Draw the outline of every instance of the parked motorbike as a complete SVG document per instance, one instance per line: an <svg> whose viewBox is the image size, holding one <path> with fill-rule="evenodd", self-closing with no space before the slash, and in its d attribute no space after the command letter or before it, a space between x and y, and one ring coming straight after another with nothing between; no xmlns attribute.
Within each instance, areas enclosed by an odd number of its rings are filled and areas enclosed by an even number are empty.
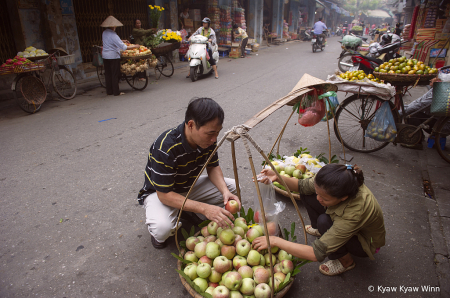
<svg viewBox="0 0 450 298"><path fill-rule="evenodd" d="M338 58L338 67L341 72L345 72L349 70L349 68L353 66L352 59L352 55L353 55L350 51L358 52L359 53L364 55L368 53L369 51L369 44L366 44L362 42L368 39L366 38L357 37L361 40L359 44L348 45L350 44L346 42L347 37L346 37L339 41L342 45L341 46L342 50L340 55Z"/></svg>
<svg viewBox="0 0 450 298"><path fill-rule="evenodd" d="M341 36L343 32L342 33L342 28L341 27L337 27L336 31L336 35L339 36Z"/></svg>
<svg viewBox="0 0 450 298"><path fill-rule="evenodd" d="M379 49L378 48L379 57L374 57L366 56L356 52L352 51L352 65L349 70L350 71L358 70L362 70L367 74L373 73L374 69L379 66L384 62L400 57L401 55L398 54L399 49L402 43L403 42L397 42L395 43L389 44Z"/></svg>
<svg viewBox="0 0 450 298"><path fill-rule="evenodd" d="M322 51L323 51L325 46L325 42L324 37L312 33L313 35L312 40L311 38L312 49L313 53L320 49ZM325 36L328 30L324 30L323 33Z"/></svg>
<svg viewBox="0 0 450 298"><path fill-rule="evenodd" d="M301 32L302 40L305 41L309 41L313 38L312 37L311 29L307 29L309 28L305 29L305 30Z"/></svg>
<svg viewBox="0 0 450 298"><path fill-rule="evenodd" d="M207 52L208 38L204 36L200 35L196 35L190 38L190 42L191 44L187 53L186 54L187 59L188 57L190 68L190 77L193 83L197 80L199 76L209 74L214 71L212 67L208 61L209 56ZM218 45L208 45L210 46L213 58L216 62L216 66L219 61Z"/></svg>

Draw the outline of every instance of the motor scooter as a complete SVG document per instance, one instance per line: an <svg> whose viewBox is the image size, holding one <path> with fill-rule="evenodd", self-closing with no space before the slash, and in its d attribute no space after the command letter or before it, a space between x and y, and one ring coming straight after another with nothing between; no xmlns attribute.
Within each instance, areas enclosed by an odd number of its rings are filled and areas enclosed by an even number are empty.
<svg viewBox="0 0 450 298"><path fill-rule="evenodd" d="M191 44L188 51L187 50L186 56L188 59L190 67L190 77L193 83L197 80L199 76L209 74L214 71L212 67L208 61L209 55L207 49L208 44L211 49L212 55L217 65L219 61L218 45L212 45L208 42L208 38L202 35L195 35L190 38L190 42Z"/></svg>
<svg viewBox="0 0 450 298"><path fill-rule="evenodd" d="M312 33L313 35L311 41L312 47L312 51L315 52L320 49L322 51L324 50L325 44L325 38L321 36L314 34L313 30ZM328 30L324 30L322 35L326 35L328 32Z"/></svg>

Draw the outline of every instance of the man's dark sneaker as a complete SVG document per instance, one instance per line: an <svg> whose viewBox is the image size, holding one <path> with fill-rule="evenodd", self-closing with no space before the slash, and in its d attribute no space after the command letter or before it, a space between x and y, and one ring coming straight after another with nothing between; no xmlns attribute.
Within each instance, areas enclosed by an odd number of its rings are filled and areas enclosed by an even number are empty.
<svg viewBox="0 0 450 298"><path fill-rule="evenodd" d="M154 248L158 249L162 249L165 248L167 244L166 241L161 243L156 240L152 235L151 238L151 242Z"/></svg>

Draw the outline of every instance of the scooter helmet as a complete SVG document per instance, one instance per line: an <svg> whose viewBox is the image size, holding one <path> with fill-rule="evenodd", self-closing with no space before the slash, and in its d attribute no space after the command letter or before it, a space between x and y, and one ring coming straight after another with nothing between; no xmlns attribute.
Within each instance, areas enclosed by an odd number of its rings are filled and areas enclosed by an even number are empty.
<svg viewBox="0 0 450 298"><path fill-rule="evenodd" d="M208 23L209 26L211 24L211 20L209 18L205 17L202 21L202 23Z"/></svg>
<svg viewBox="0 0 450 298"><path fill-rule="evenodd" d="M384 45L388 44L392 42L392 34L387 34L389 33L385 34L382 37L382 39L381 44Z"/></svg>

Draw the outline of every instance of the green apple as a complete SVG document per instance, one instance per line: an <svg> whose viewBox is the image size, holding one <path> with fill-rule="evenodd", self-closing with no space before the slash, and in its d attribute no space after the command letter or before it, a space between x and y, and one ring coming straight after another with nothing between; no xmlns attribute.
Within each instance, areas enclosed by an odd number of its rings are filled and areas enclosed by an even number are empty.
<svg viewBox="0 0 450 298"><path fill-rule="evenodd" d="M214 242L208 242L206 246L206 252L205 250L206 255L208 258L213 260L217 257L220 256L221 251L220 250L219 244L218 244Z"/></svg>
<svg viewBox="0 0 450 298"><path fill-rule="evenodd" d="M285 251L284 250L280 250L278 254L278 259L281 261L285 260L289 260L292 261L292 257L293 258L291 254L289 254Z"/></svg>
<svg viewBox="0 0 450 298"><path fill-rule="evenodd" d="M258 251L254 250L250 250L250 251L247 257L247 264L252 265L250 266L255 266L260 265L261 257L261 256Z"/></svg>
<svg viewBox="0 0 450 298"><path fill-rule="evenodd" d="M219 238L221 242L225 245L231 245L234 243L235 237L235 233L229 228L226 229L221 232L221 233Z"/></svg>
<svg viewBox="0 0 450 298"><path fill-rule="evenodd" d="M255 281L251 278L244 278L242 281L242 286L241 284L240 292L245 295L253 295L256 285Z"/></svg>
<svg viewBox="0 0 450 298"><path fill-rule="evenodd" d="M193 263L190 263L185 267L184 272L191 280L192 281L196 279L198 277L197 272L197 265Z"/></svg>
<svg viewBox="0 0 450 298"><path fill-rule="evenodd" d="M206 279L210 276L211 272L211 267L210 265L206 263L202 263L197 266L197 273L198 277L200 277Z"/></svg>
<svg viewBox="0 0 450 298"><path fill-rule="evenodd" d="M193 280L194 284L195 284L200 288L202 292L206 292L205 291L208 287L208 282L204 279L199 277Z"/></svg>

